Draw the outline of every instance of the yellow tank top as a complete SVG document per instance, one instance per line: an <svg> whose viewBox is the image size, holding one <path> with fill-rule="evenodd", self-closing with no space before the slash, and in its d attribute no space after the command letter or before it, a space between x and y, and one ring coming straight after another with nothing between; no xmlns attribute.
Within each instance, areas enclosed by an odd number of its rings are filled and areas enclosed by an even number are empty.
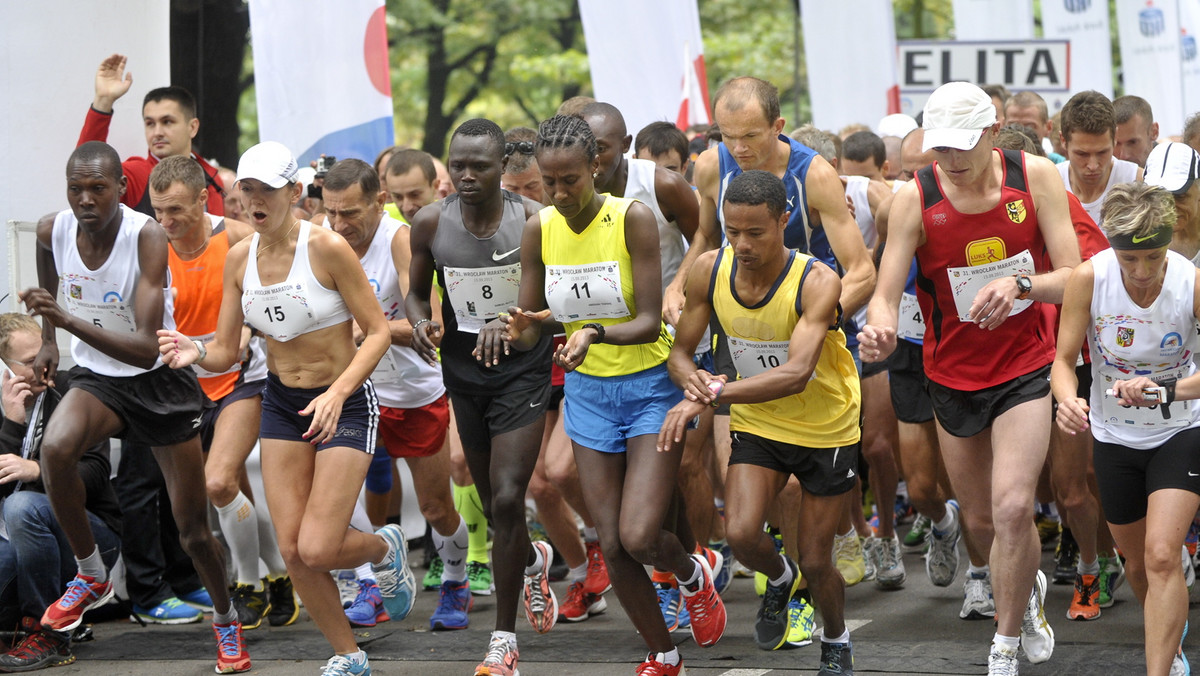
<svg viewBox="0 0 1200 676"><path fill-rule="evenodd" d="M855 444L861 439L859 423L861 400L858 374L841 329L835 327L826 332L817 364L805 391L764 403L731 405L731 430L749 433L779 442L815 448L831 448ZM732 281L738 265L731 249L726 246L718 254L710 290L710 304L729 340L730 351L740 378L747 378L784 363L788 355L788 344L799 319L801 291L806 276L816 259L793 251L772 289L763 300L750 307L738 300Z"/></svg>
<svg viewBox="0 0 1200 676"><path fill-rule="evenodd" d="M554 206L540 210L542 243L541 253L546 270L544 291L548 306L566 329L568 337L585 324L594 322L606 326L628 322L637 314L631 260L625 241L625 214L633 200L608 196L595 218L581 233L575 233ZM604 377L625 375L642 371L665 363L673 340L660 320L660 332L656 341L648 344L618 346L603 343L592 345L584 361L577 370L588 375Z"/></svg>

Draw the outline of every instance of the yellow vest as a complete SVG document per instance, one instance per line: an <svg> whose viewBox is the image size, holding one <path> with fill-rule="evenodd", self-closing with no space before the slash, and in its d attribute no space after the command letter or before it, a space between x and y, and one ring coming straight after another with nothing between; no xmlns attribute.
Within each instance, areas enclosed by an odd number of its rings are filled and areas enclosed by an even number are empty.
<svg viewBox="0 0 1200 676"><path fill-rule="evenodd" d="M546 270L544 291L548 305L565 328L568 337L587 323L598 323L606 327L630 321L637 312L634 291L631 259L625 242L625 215L633 200L607 196L599 212L582 233L575 233L555 207L547 207L539 212L541 224L541 254ZM593 344L578 371L592 376L607 377L636 373L665 363L673 340L661 320L659 336L654 343L634 345Z"/></svg>
<svg viewBox="0 0 1200 676"><path fill-rule="evenodd" d="M779 442L813 448L832 448L850 445L859 442L861 397L858 374L841 329L835 327L826 332L816 367L804 391L768 402L731 405L731 430L749 433ZM752 376L787 361L788 344L799 320L801 291L807 273L816 260L810 256L792 251L783 271L766 297L754 306L746 306L736 296L732 281L736 272L736 258L731 248L727 247L718 253L710 294L712 308L729 340L730 351L741 378Z"/></svg>

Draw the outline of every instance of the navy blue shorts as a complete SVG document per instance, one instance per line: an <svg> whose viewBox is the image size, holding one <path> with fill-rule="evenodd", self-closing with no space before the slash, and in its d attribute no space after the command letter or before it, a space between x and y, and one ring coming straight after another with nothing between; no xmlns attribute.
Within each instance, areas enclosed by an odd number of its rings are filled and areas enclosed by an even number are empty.
<svg viewBox="0 0 1200 676"><path fill-rule="evenodd" d="M276 374L268 372L266 386L263 392L260 438L309 443L303 436L311 426L311 416L300 416L298 412L307 407L312 400L326 391L328 386L308 389L287 387L283 384ZM379 412L377 398L371 381L367 380L362 387L348 397L343 404L336 433L331 440L316 446L316 450L347 447L373 454L378 441Z"/></svg>
<svg viewBox="0 0 1200 676"><path fill-rule="evenodd" d="M215 427L218 419L225 409L232 404L243 400L263 395L265 380L258 380L248 383L239 378L235 386L227 395L216 402L214 407L205 409L200 433L203 450L207 452L210 448L215 431Z"/></svg>

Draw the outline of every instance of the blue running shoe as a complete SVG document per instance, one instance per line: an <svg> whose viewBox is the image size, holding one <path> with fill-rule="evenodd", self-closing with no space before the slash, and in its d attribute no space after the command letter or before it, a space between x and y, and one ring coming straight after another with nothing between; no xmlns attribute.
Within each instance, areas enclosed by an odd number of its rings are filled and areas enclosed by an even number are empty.
<svg viewBox="0 0 1200 676"><path fill-rule="evenodd" d="M362 661L360 662L355 659L341 655L335 655L322 667L321 672L322 676L370 676L371 670L366 654L362 652Z"/></svg>
<svg viewBox="0 0 1200 676"><path fill-rule="evenodd" d="M1178 651L1172 662L1168 676L1191 676L1191 672L1190 663L1182 649L1183 641L1186 637L1188 632L1188 624L1185 620L1185 624Z"/></svg>
<svg viewBox="0 0 1200 676"><path fill-rule="evenodd" d="M203 614L200 610L185 603L178 598L172 596L155 607L146 609L136 605L132 607L133 613L138 619L145 623L166 625L183 624L198 622L203 618Z"/></svg>
<svg viewBox="0 0 1200 676"><path fill-rule="evenodd" d="M370 580L358 580L359 591L354 601L344 611L351 625L357 627L372 627L381 622L390 621L390 616L384 607L382 595L379 588L375 582Z"/></svg>
<svg viewBox="0 0 1200 676"><path fill-rule="evenodd" d="M407 617L414 604L416 587L415 577L408 565L408 555L407 542L403 531L398 524L388 524L375 533L388 543L389 551L382 563L372 565L385 608L392 619L401 620Z"/></svg>
<svg viewBox="0 0 1200 676"><path fill-rule="evenodd" d="M182 601L199 609L203 612L213 612L213 602L205 587L201 587L189 593L180 595L178 598Z"/></svg>
<svg viewBox="0 0 1200 676"><path fill-rule="evenodd" d="M667 630L673 632L680 628L680 612L686 612L683 605L680 592L675 584L664 582L655 584L660 607Z"/></svg>
<svg viewBox="0 0 1200 676"><path fill-rule="evenodd" d="M468 613L473 605L473 597L470 590L468 581L464 580L459 582L451 581L445 581L441 583L438 604L430 620L431 630L454 630L465 629L469 626Z"/></svg>
<svg viewBox="0 0 1200 676"><path fill-rule="evenodd" d="M710 543L709 548L720 553L723 558L723 564L717 573L715 571L714 584L719 594L723 594L729 586L733 577L733 566L734 562L732 548L724 539L723 541Z"/></svg>

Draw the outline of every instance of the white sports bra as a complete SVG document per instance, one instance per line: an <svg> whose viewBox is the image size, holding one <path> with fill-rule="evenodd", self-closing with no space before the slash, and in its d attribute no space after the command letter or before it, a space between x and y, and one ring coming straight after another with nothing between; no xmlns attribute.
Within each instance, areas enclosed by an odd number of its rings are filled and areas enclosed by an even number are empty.
<svg viewBox="0 0 1200 676"><path fill-rule="evenodd" d="M313 275L308 250L308 240L312 223L306 220L300 222L300 230L292 265L284 282L268 286L262 285L258 272L256 256L260 235L256 232L252 238L243 280L242 308L245 320L249 325L276 341L285 342L298 336L342 323L350 319L350 314L341 294L323 286Z"/></svg>

